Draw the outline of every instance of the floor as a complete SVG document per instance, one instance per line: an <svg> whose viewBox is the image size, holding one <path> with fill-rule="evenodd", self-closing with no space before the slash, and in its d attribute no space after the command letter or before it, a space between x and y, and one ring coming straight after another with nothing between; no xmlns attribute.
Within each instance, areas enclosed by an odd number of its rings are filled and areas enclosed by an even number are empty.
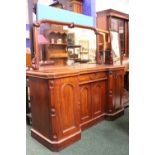
<svg viewBox="0 0 155 155"><path fill-rule="evenodd" d="M125 88L124 90L123 94L124 92L122 103L123 101L123 105L128 105L129 101L129 90L128 92Z"/></svg>
<svg viewBox="0 0 155 155"><path fill-rule="evenodd" d="M26 145L26 155L128 155L129 153L129 108L125 108L125 114L114 121L105 121L105 120L82 132L81 138L82 139L77 142L71 145L60 152L58 153L52 152L41 144L31 137L30 132L30 130L31 126L27 126L26 134L27 138Z"/></svg>

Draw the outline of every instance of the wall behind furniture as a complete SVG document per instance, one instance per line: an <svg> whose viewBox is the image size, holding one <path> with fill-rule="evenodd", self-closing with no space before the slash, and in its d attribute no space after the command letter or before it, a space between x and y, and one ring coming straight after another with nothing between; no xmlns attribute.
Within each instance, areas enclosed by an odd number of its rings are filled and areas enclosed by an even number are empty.
<svg viewBox="0 0 155 155"><path fill-rule="evenodd" d="M129 14L129 0L95 0L96 2L96 12L108 9L112 9L116 10Z"/></svg>
<svg viewBox="0 0 155 155"><path fill-rule="evenodd" d="M28 8L28 0L26 0L26 48L30 48L30 44L29 33L29 21Z"/></svg>
<svg viewBox="0 0 155 155"><path fill-rule="evenodd" d="M54 1L50 0L38 0L38 2L48 5L52 3Z"/></svg>
<svg viewBox="0 0 155 155"><path fill-rule="evenodd" d="M53 7L48 6L40 3L38 3L37 6L37 20L45 19L54 20L62 22L67 22L72 23L72 22L76 24L84 25L93 27L93 17L81 14L66 10Z"/></svg>
<svg viewBox="0 0 155 155"><path fill-rule="evenodd" d="M93 17L93 24L95 28L96 26L96 9L95 4L96 6L96 0L83 0L83 14Z"/></svg>

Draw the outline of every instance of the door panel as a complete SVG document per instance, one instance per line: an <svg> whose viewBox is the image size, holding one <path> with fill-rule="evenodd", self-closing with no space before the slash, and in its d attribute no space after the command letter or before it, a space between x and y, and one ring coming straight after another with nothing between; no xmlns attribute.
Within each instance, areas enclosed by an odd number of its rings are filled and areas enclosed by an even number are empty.
<svg viewBox="0 0 155 155"><path fill-rule="evenodd" d="M80 121L79 112L79 108L78 101L79 97L78 90L79 92L78 86L78 82L77 78L72 77L70 78L64 78L60 80L58 80L59 84L58 83L59 87L56 87L60 90L56 92L58 93L59 91L59 95L57 99L57 107L59 111L60 115L59 116L61 127L61 131L63 136L66 136L70 134L79 130Z"/></svg>
<svg viewBox="0 0 155 155"><path fill-rule="evenodd" d="M90 84L83 84L85 85L81 85L80 88L80 111L81 119L81 123L83 123L91 119L92 115L91 104L91 93Z"/></svg>
<svg viewBox="0 0 155 155"><path fill-rule="evenodd" d="M61 96L62 98L61 99L62 103L61 101L61 106L62 122L63 132L65 132L69 129L75 126L74 109L75 111L74 106L74 86L70 84L67 84L63 85L63 86L61 90L62 95Z"/></svg>
<svg viewBox="0 0 155 155"><path fill-rule="evenodd" d="M105 89L106 85L106 81L102 81L98 82L92 83L91 87L92 99L92 105L93 117L96 117L102 114L105 110L106 94L106 87Z"/></svg>

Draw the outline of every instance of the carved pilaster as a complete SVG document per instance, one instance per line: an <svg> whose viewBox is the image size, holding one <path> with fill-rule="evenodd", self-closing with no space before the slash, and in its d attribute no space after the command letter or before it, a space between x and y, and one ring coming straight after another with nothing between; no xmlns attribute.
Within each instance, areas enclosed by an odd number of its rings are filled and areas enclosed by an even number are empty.
<svg viewBox="0 0 155 155"><path fill-rule="evenodd" d="M49 84L50 96L50 120L51 118L50 132L51 132L50 135L51 140L57 140L58 139L56 125L57 127L57 122L56 111L54 99L54 82L52 79L50 82L49 80Z"/></svg>
<svg viewBox="0 0 155 155"><path fill-rule="evenodd" d="M108 79L108 104L107 111L108 113L112 113L113 109L113 72L110 70L108 73L109 78Z"/></svg>

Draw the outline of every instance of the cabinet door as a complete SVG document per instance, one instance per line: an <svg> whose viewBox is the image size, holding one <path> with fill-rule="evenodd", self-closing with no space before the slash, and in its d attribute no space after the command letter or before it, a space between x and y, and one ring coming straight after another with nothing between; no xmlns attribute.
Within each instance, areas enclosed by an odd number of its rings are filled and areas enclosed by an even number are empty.
<svg viewBox="0 0 155 155"><path fill-rule="evenodd" d="M117 109L121 108L122 104L122 88L123 90L122 85L122 80L123 82L122 76L123 76L121 71L117 72L115 74L115 109Z"/></svg>
<svg viewBox="0 0 155 155"><path fill-rule="evenodd" d="M80 107L81 123L82 123L86 122L91 119L92 115L91 100L91 93L90 84L83 84L85 85L81 85L80 88Z"/></svg>
<svg viewBox="0 0 155 155"><path fill-rule="evenodd" d="M66 78L60 79L56 81L55 96L55 102L56 110L58 111L54 112L59 115L59 126L61 126L61 133L64 137L69 135L79 130L80 125L79 108L79 104L78 106L79 100L79 93L78 95L79 90L78 81L76 77L69 77L71 78Z"/></svg>
<svg viewBox="0 0 155 155"><path fill-rule="evenodd" d="M96 117L102 114L105 110L106 94L106 81L102 81L98 82L92 83L91 87L92 101L92 109L93 117Z"/></svg>

